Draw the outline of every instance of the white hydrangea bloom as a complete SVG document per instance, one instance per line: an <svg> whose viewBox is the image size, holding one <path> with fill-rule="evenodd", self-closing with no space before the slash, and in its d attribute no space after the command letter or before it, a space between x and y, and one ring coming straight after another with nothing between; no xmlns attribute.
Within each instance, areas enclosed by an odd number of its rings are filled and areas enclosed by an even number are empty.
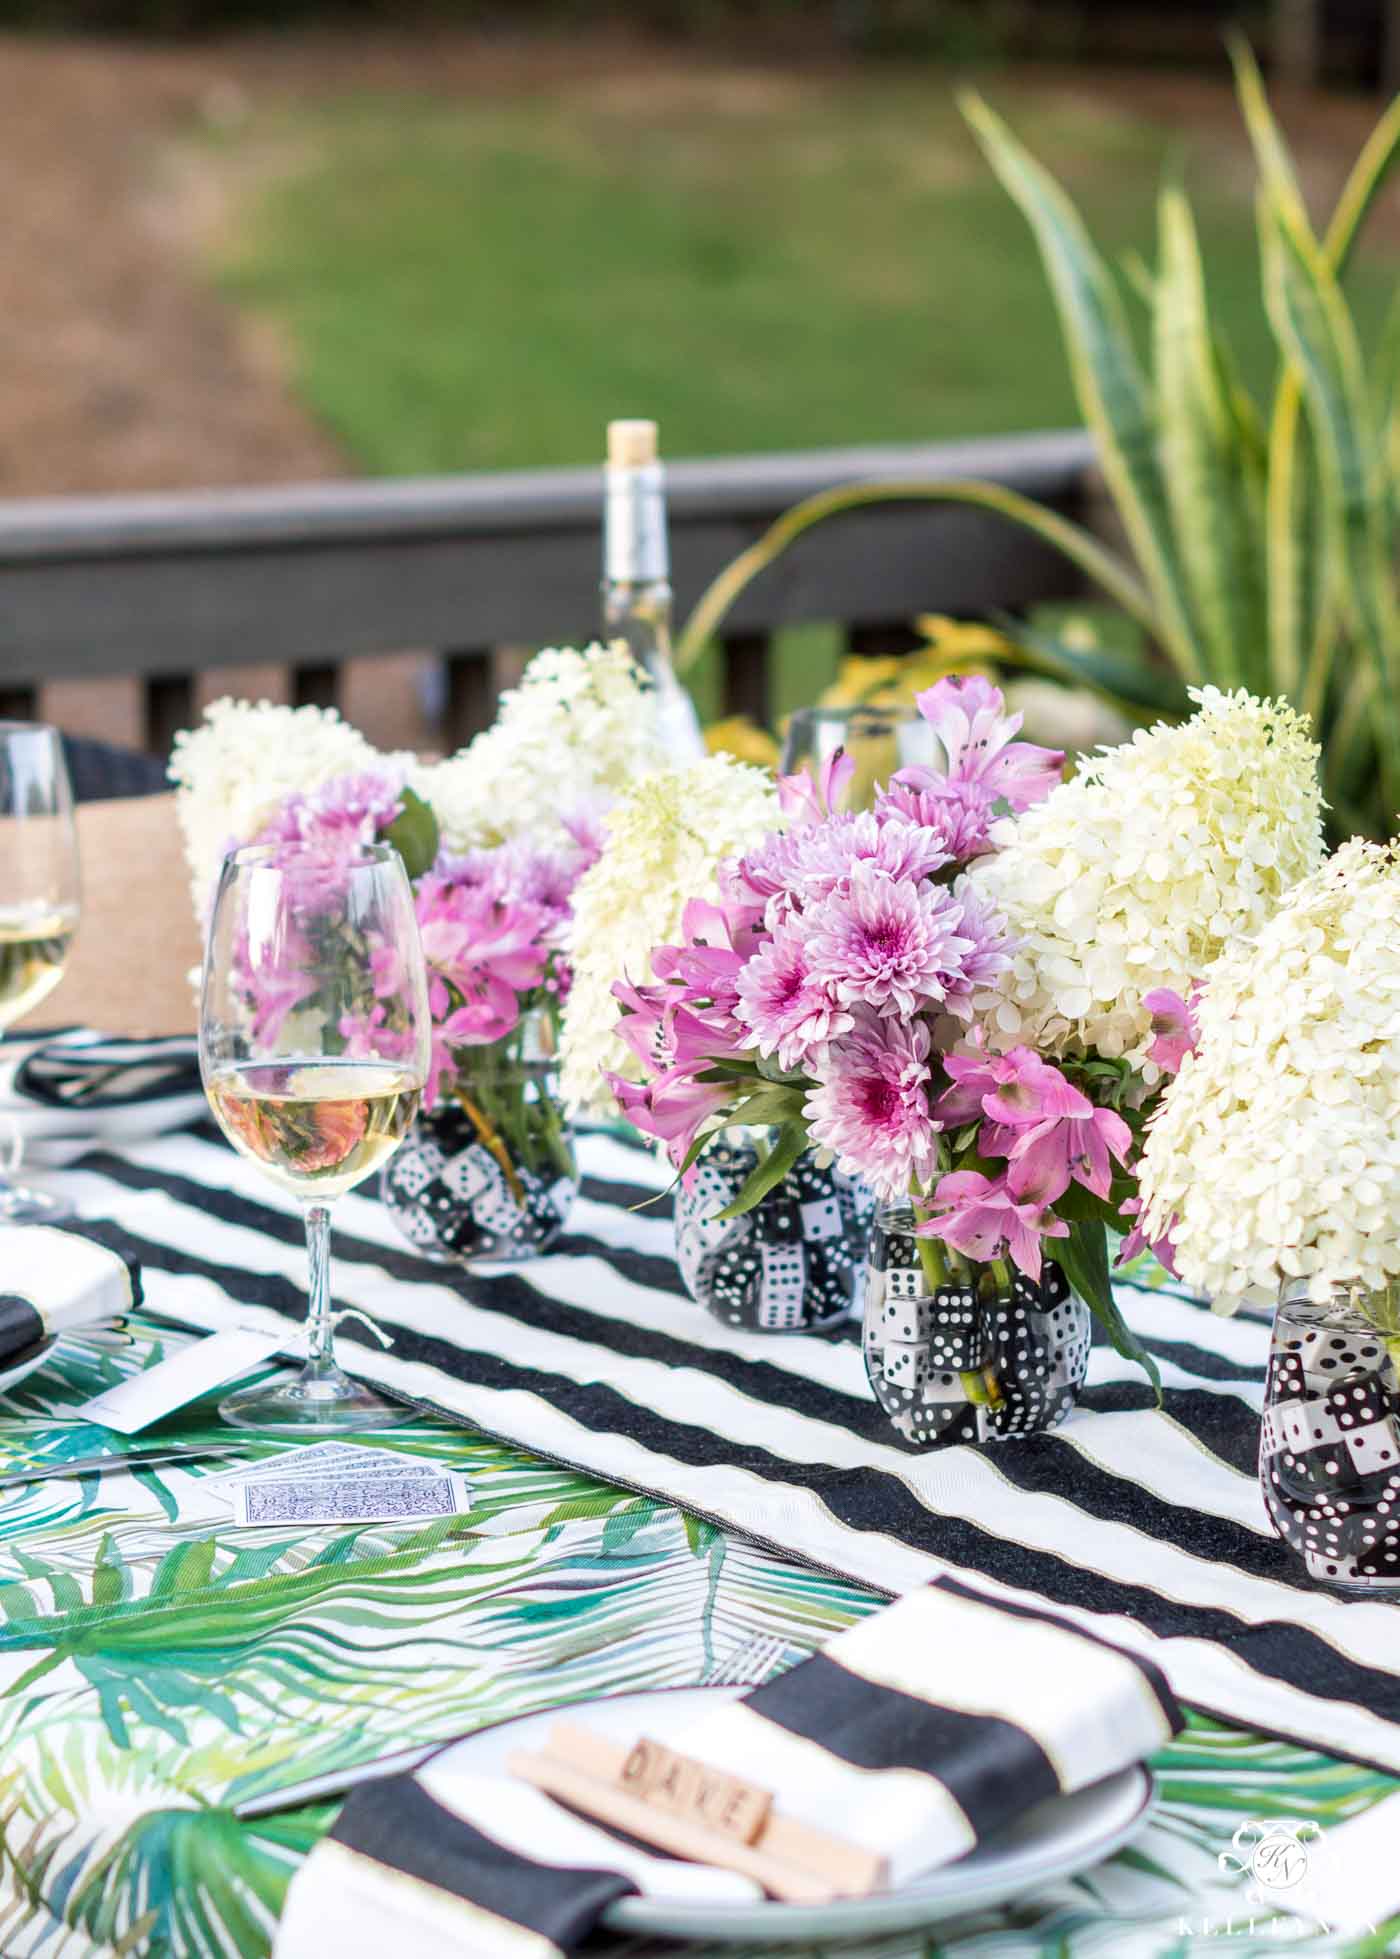
<svg viewBox="0 0 1400 1959"><path fill-rule="evenodd" d="M561 819L613 800L627 785L664 763L653 690L622 641L605 647L543 649L531 660L518 687L502 693L495 723L455 756L414 771L411 785L433 806L448 849L458 852L524 835L545 843L561 835Z"/></svg>
<svg viewBox="0 0 1400 1959"><path fill-rule="evenodd" d="M225 697L208 706L201 725L176 735L169 773L177 788L176 809L191 875L191 891L196 912L202 919L224 856L231 845L246 841L269 820L284 797L295 791L312 791L333 779L387 763L366 739L333 709L279 706L265 701L253 703Z"/></svg>
<svg viewBox="0 0 1400 1959"><path fill-rule="evenodd" d="M660 771L635 784L605 819L606 841L601 858L582 878L574 894L573 984L565 1010L561 1048L563 1097L573 1112L615 1112L601 1070L636 1076L635 1060L615 1033L619 1010L610 988L621 978L650 981L652 948L678 940L684 908L690 900L718 897L717 870L720 861L752 847L781 823L775 784L767 772L719 754L684 769Z"/></svg>
<svg viewBox="0 0 1400 1959"><path fill-rule="evenodd" d="M1152 1035L1143 995L1165 985L1185 995L1227 945L1264 924L1289 888L1319 865L1322 853L1321 799L1308 723L1286 705L1208 688L1192 692L1199 711L1184 724L1137 731L1130 741L1088 759L1043 802L993 828L998 851L973 866L972 879L998 906L1021 944L996 992L979 1000L1002 1046L1025 1042L1045 1053L1129 1056L1153 1082L1158 1072L1145 1056Z"/></svg>
<svg viewBox="0 0 1400 1959"><path fill-rule="evenodd" d="M1306 1278L1316 1298L1340 1284L1376 1289L1400 1277L1400 882L1397 848L1353 841L1292 892L1252 942L1236 944L1217 961L1197 1010L1198 1045L1170 1086L1150 1128L1142 1169L1145 1221L1152 1236L1170 1226L1180 1272L1228 1311L1252 1288L1275 1290L1284 1279Z"/></svg>

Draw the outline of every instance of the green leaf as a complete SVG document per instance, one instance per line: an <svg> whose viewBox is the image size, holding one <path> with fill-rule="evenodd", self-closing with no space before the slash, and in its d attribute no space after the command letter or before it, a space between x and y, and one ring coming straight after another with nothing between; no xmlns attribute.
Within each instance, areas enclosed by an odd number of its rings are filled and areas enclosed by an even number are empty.
<svg viewBox="0 0 1400 1959"><path fill-rule="evenodd" d="M1118 293L1110 273L1067 195L982 100L967 94L960 104L994 170L1031 225L1055 297L1077 396L1132 547L1155 602L1156 629L1182 675L1193 682L1204 678L1203 653L1191 620L1158 451L1158 430L1150 391L1141 370Z"/></svg>
<svg viewBox="0 0 1400 1959"><path fill-rule="evenodd" d="M675 666L682 672L697 659L743 591L793 543L816 524L877 504L920 501L964 503L987 510L1030 530L1063 554L1154 637L1161 630L1152 598L1128 564L1101 544L1088 530L1015 490L991 482L953 478L908 480L844 486L808 497L778 518L758 540L720 572L702 594L676 643Z"/></svg>
<svg viewBox="0 0 1400 1959"><path fill-rule="evenodd" d="M1130 659L1103 647L1074 647L1039 626L995 612L992 620L1024 656L1028 665L1069 684L1085 686L1114 702L1177 717L1188 714L1192 707L1185 687L1175 670L1148 657Z"/></svg>
<svg viewBox="0 0 1400 1959"><path fill-rule="evenodd" d="M758 1127L777 1127L801 1117L805 1096L802 1090L774 1085L756 1090L745 1099L736 1101L731 1119L735 1123Z"/></svg>
<svg viewBox="0 0 1400 1959"><path fill-rule="evenodd" d="M730 1220L746 1213L782 1181L808 1148L808 1135L805 1123L791 1120L781 1128L771 1150L748 1177L733 1201L716 1215L718 1221Z"/></svg>
<svg viewBox="0 0 1400 1959"><path fill-rule="evenodd" d="M702 1559L706 1557L714 1543L722 1538L722 1533L715 1524L687 1513L682 1513L682 1522L688 1546L693 1556Z"/></svg>
<svg viewBox="0 0 1400 1959"><path fill-rule="evenodd" d="M1161 1380L1156 1363L1123 1318L1114 1299L1108 1263L1106 1233L1103 1223L1080 1220L1070 1222L1069 1237L1047 1242L1051 1253L1071 1284L1099 1320L1116 1352L1140 1365L1151 1380L1157 1399L1161 1403Z"/></svg>
<svg viewBox="0 0 1400 1959"><path fill-rule="evenodd" d="M1286 206L1263 199L1259 218L1264 247L1266 301L1275 333L1297 367L1317 456L1319 477L1331 542L1347 572L1347 599L1361 645L1375 674L1386 713L1393 716L1396 674L1400 666L1400 613L1397 609L1382 498L1383 468L1366 393L1362 357L1350 314L1332 271L1316 242ZM1380 751L1391 809L1400 785L1400 749L1393 737Z"/></svg>
<svg viewBox="0 0 1400 1959"><path fill-rule="evenodd" d="M1162 464L1173 521L1211 678L1223 686L1261 685L1266 626L1262 557L1263 537L1250 494L1249 465L1234 407L1223 383L1220 358L1210 322L1198 238L1189 203L1179 187L1166 186L1159 199L1160 268L1154 317L1155 378L1162 425Z"/></svg>
<svg viewBox="0 0 1400 1959"><path fill-rule="evenodd" d="M439 846L439 830L437 820L430 806L411 789L406 787L401 794L401 809L399 815L383 834L383 839L395 847L403 860L406 872L411 881L425 874L435 862Z"/></svg>
<svg viewBox="0 0 1400 1959"><path fill-rule="evenodd" d="M1374 423L1379 435L1393 522L1396 492L1400 482L1400 289L1398 287L1387 312L1372 364L1371 398Z"/></svg>

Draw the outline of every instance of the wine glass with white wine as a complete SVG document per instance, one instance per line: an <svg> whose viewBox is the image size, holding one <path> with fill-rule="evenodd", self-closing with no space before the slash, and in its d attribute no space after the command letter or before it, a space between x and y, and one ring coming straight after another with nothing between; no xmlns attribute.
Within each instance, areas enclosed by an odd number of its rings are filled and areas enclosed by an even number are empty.
<svg viewBox="0 0 1400 1959"><path fill-rule="evenodd" d="M223 1401L221 1415L236 1426L315 1433L378 1428L410 1413L347 1377L335 1362L329 1263L330 1203L377 1172L403 1140L418 1110L428 1070L430 1034L427 982L411 890L399 853L387 844L327 849L272 844L236 851L225 860L210 923L204 968L200 1030L200 1070L215 1117L234 1148L299 1205L304 1213L310 1269L307 1366L290 1384L244 1389Z"/></svg>
<svg viewBox="0 0 1400 1959"><path fill-rule="evenodd" d="M0 1031L4 1032L39 1005L61 981L79 916L79 865L71 786L58 730L42 724L0 722ZM23 1134L16 1125L4 1136L6 1167L0 1178L0 1223L52 1222L68 1215L72 1207L54 1195L26 1188L14 1180L22 1160Z"/></svg>

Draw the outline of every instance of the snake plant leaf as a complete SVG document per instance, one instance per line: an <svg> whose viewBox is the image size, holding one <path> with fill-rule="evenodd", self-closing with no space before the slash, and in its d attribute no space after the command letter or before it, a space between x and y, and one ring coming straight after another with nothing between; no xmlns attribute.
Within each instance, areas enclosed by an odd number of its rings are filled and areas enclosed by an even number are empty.
<svg viewBox="0 0 1400 1959"><path fill-rule="evenodd" d="M1319 598L1315 543L1314 490L1307 457L1301 445L1301 379L1286 351L1270 421L1266 529L1266 554L1269 613L1269 660L1272 685L1292 698L1300 696L1308 651L1316 636ZM1263 184L1274 206L1288 211L1296 225L1310 234L1310 221L1288 148L1273 116L1257 63L1243 37L1233 37L1230 47L1239 98Z"/></svg>
<svg viewBox="0 0 1400 1959"><path fill-rule="evenodd" d="M1381 445L1391 519L1395 521L1400 481L1400 289L1397 290L1388 309L1373 359L1371 396L1373 420Z"/></svg>
<svg viewBox="0 0 1400 1959"><path fill-rule="evenodd" d="M1163 476L1210 680L1224 686L1261 685L1267 628L1262 565L1263 541L1249 494L1248 466L1240 440L1235 411L1222 383L1221 364L1210 323L1199 243L1189 202L1179 186L1166 185L1159 198L1159 273L1153 317L1155 374L1162 433L1161 450Z"/></svg>
<svg viewBox="0 0 1400 1959"><path fill-rule="evenodd" d="M1400 665L1400 626L1379 489L1382 473L1367 400L1362 359L1350 313L1324 254L1290 208L1261 193L1267 307L1277 336L1297 366L1317 454L1319 479L1332 535L1348 576L1348 593L1357 636L1377 677L1381 707L1390 724L1392 738L1381 747L1382 775L1390 808L1394 810L1400 754L1394 723L1396 675Z"/></svg>
<svg viewBox="0 0 1400 1959"><path fill-rule="evenodd" d="M1117 288L1068 196L979 97L964 95L961 107L998 177L1031 225L1055 298L1079 404L1099 449L1100 461L1139 564L1156 602L1160 638L1185 678L1195 682L1205 678L1205 666L1186 593L1158 451L1158 430L1150 389L1138 361Z"/></svg>
<svg viewBox="0 0 1400 1959"><path fill-rule="evenodd" d="M744 590L805 532L821 522L876 504L895 502L945 502L971 504L1029 529L1078 566L1085 576L1155 636L1160 627L1152 598L1130 567L1082 526L1017 491L994 482L971 479L912 479L838 486L805 499L778 517L756 542L725 566L701 595L674 647L674 665L682 673L693 664Z"/></svg>
<svg viewBox="0 0 1400 1959"><path fill-rule="evenodd" d="M1352 250L1369 210L1400 154L1400 94L1396 96L1371 133L1348 177L1321 242L1337 276L1344 275Z"/></svg>

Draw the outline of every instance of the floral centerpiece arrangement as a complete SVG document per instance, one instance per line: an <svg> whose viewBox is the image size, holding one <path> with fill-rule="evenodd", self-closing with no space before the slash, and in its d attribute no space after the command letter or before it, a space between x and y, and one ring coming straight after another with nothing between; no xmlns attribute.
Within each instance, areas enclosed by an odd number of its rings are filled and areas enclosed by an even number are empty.
<svg viewBox="0 0 1400 1959"><path fill-rule="evenodd" d="M809 1151L827 1152L883 1202L867 1322L867 1355L877 1392L910 1440L1018 1432L1064 1413L1088 1342L1067 1311L1071 1285L1100 1317L1122 1351L1141 1354L1112 1301L1106 1233L1132 1224L1145 1120L1185 1048L1188 991L1229 942L1262 924L1321 855L1317 752L1299 718L1283 706L1206 689L1191 722L1142 732L1061 782L1062 756L1015 739L1020 726L987 680L949 677L919 697L947 766L903 769L862 814L841 811L845 761L779 786L786 824L715 868L718 895L686 906L678 934L616 977L617 1033L633 1065L611 1075L611 1090L635 1126L662 1142L683 1179L696 1176L709 1140L736 1123L771 1131L773 1142L721 1215L737 1216L760 1204Z"/></svg>
<svg viewBox="0 0 1400 1959"><path fill-rule="evenodd" d="M600 818L622 786L659 760L648 682L623 648L548 649L533 661L519 688L504 696L498 722L458 756L434 765L377 753L333 712L221 701L208 711L203 727L179 738L172 768L198 909L207 910L223 857L233 845L265 843L276 855L312 855L327 864L380 838L396 844L410 876L428 973L433 1045L422 1123L385 1170L385 1195L406 1234L428 1254L453 1259L533 1254L560 1230L578 1182L572 1144L557 1098L557 1029L573 978L570 957L575 887L597 855ZM345 1017L340 1029L347 1056L391 1058L396 1032L377 1005ZM302 979L289 973L285 987L261 979L256 1032L269 1038L298 1010Z"/></svg>
<svg viewBox="0 0 1400 1959"><path fill-rule="evenodd" d="M1264 1499L1276 1528L1313 1576L1333 1585L1400 1589L1400 1068L1400 855L1395 847L1352 841L1295 888L1264 928L1220 957L1195 1004L1190 1049L1150 1125L1141 1165L1144 1227L1164 1240L1183 1277L1228 1312L1253 1292L1278 1299L1259 1466Z"/></svg>

